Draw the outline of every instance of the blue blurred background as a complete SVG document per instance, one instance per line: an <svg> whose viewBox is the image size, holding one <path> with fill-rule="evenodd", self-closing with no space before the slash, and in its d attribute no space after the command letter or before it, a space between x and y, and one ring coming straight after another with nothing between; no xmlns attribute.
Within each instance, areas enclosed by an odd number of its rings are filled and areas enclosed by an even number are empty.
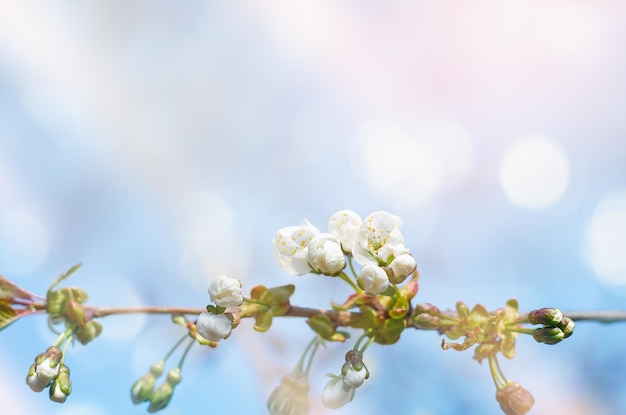
<svg viewBox="0 0 626 415"><path fill-rule="evenodd" d="M307 219L325 231L328 217L339 209L351 209L363 216L382 208L404 218L403 234L421 270L419 300L451 309L457 300L497 308L514 296L524 311L551 305L567 310L626 309L626 53L626 6L620 1L429 2L319 1L56 1L10 0L0 4L0 274L41 295L58 274L81 260L84 267L67 282L88 290L92 305L207 305L207 283L220 272L240 279L245 286L297 283L294 304L326 308L330 299L341 302L350 291L337 280L315 276L291 277L273 261L271 241L276 230ZM169 349L182 332L162 315L105 318L103 335L87 347L72 347L66 359L75 386L66 404L60 406L29 390L24 380L32 360L55 340L43 317L23 319L0 333L0 394L2 413L69 415L144 414L145 406L134 407L129 400L129 386ZM320 407L319 396L328 372L339 372L348 345L332 344L320 352L311 376L312 414L500 414L487 364L478 365L467 352L442 351L435 333L407 332L396 346L370 346L365 358L372 375L350 405L333 412ZM526 337L520 338L515 360L501 362L506 375L531 390L537 400L531 414L626 414L626 324L579 323L574 336L556 347L543 346ZM223 413L264 414L266 397L295 364L311 333L301 319L280 319L267 334L254 333L247 321L215 350L193 348L172 402L162 414Z"/></svg>

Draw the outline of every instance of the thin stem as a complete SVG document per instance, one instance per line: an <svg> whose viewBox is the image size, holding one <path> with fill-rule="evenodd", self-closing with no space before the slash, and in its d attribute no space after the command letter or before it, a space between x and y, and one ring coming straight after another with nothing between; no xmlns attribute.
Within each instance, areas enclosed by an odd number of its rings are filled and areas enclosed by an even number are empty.
<svg viewBox="0 0 626 415"><path fill-rule="evenodd" d="M178 367L180 369L182 369L182 366L191 347L195 344L195 340L192 338L191 340L185 349L185 350L179 362ZM182 342L182 338L176 346L176 347Z"/></svg>
<svg viewBox="0 0 626 415"><path fill-rule="evenodd" d="M354 277L356 278L358 274L356 272L353 264L353 260L352 256L348 256L348 261L349 267Z"/></svg>
<svg viewBox="0 0 626 415"><path fill-rule="evenodd" d="M367 348L374 342L375 338L375 336L371 336L368 340L367 342L360 350L361 353L364 353Z"/></svg>
<svg viewBox="0 0 626 415"><path fill-rule="evenodd" d="M357 286L355 282L351 280L349 276L342 271L338 275L341 279L348 283L357 293L362 293L363 291L362 289Z"/></svg>
<svg viewBox="0 0 626 415"><path fill-rule="evenodd" d="M523 334L527 334L532 335L535 329L529 328L523 328L511 327L507 327L506 330L511 332L515 332Z"/></svg>
<svg viewBox="0 0 626 415"><path fill-rule="evenodd" d="M318 348L322 342L323 340L320 339L318 335L314 340L314 345L309 355L309 358L306 364L306 366L304 370L305 375L309 375L308 374L312 365L313 359L316 353Z"/></svg>
<svg viewBox="0 0 626 415"><path fill-rule="evenodd" d="M365 331L364 332L357 340L354 345L353 350L358 351L360 343L374 330L371 329L369 329Z"/></svg>
<svg viewBox="0 0 626 415"><path fill-rule="evenodd" d="M173 353L180 345L189 335L187 334L185 334L170 350L165 356L162 360L164 361L164 362L168 360L169 358Z"/></svg>
<svg viewBox="0 0 626 415"><path fill-rule="evenodd" d="M54 344L54 347L60 347L64 340L71 336L75 329L76 329L76 325L72 325L66 329L66 331L60 334Z"/></svg>
<svg viewBox="0 0 626 415"><path fill-rule="evenodd" d="M497 389L500 389L505 383L503 380L503 376L496 358L496 353L490 353L488 357L489 365L492 378Z"/></svg>

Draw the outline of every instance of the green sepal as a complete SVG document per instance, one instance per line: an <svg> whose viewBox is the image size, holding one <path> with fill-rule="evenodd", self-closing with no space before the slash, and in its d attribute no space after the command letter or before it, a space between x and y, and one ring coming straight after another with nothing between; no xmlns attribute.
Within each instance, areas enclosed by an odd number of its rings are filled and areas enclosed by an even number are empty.
<svg viewBox="0 0 626 415"><path fill-rule="evenodd" d="M512 322L518 319L519 314L518 307L518 303L516 299L510 299L506 302L505 307L505 321L510 322Z"/></svg>
<svg viewBox="0 0 626 415"><path fill-rule="evenodd" d="M405 320L386 319L381 328L377 330L375 341L380 344L387 345L396 343L400 338L402 331L406 328L406 324Z"/></svg>
<svg viewBox="0 0 626 415"><path fill-rule="evenodd" d="M255 331L262 332L266 332L271 327L273 315L271 309L267 309L259 312L255 315L255 323L253 327Z"/></svg>
<svg viewBox="0 0 626 415"><path fill-rule="evenodd" d="M209 304L211 305L207 305L206 308L207 312L214 314L223 314L226 309L225 307L213 305Z"/></svg>
<svg viewBox="0 0 626 415"><path fill-rule="evenodd" d="M393 319L399 319L403 318L407 315L410 306L408 298L404 296L399 296L394 303L392 308L389 312L389 316Z"/></svg>
<svg viewBox="0 0 626 415"><path fill-rule="evenodd" d="M387 296L391 296L395 295L397 291L394 285L390 284L389 285L386 290L380 293L380 295Z"/></svg>

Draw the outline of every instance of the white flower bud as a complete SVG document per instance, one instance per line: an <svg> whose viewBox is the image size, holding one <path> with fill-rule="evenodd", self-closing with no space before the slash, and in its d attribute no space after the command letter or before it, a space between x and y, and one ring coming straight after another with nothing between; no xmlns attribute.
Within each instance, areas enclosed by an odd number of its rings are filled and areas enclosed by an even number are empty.
<svg viewBox="0 0 626 415"><path fill-rule="evenodd" d="M334 275L340 272L345 266L345 258L339 242L334 236L328 233L322 233L315 236L308 245L308 260L309 264L314 270L326 275Z"/></svg>
<svg viewBox="0 0 626 415"><path fill-rule="evenodd" d="M69 369L67 366L63 365L60 370L58 376L52 382L50 386L49 393L50 400L59 403L64 403L71 392L72 388Z"/></svg>
<svg viewBox="0 0 626 415"><path fill-rule="evenodd" d="M325 407L333 409L339 408L352 401L356 390L347 386L343 381L341 376L329 375L331 379L326 385L322 393L322 402Z"/></svg>
<svg viewBox="0 0 626 415"><path fill-rule="evenodd" d="M358 243L359 229L362 222L360 216L354 212L349 210L342 210L332 215L328 224L329 233L335 236L339 241L344 252L351 253L354 245Z"/></svg>
<svg viewBox="0 0 626 415"><path fill-rule="evenodd" d="M219 306L224 307L228 307L241 305L243 301L242 290L242 285L240 281L236 279L228 277L225 275L218 275L211 283L208 289L209 294L212 301Z"/></svg>
<svg viewBox="0 0 626 415"><path fill-rule="evenodd" d="M389 284L388 276L384 270L378 266L370 264L365 264L361 269L359 279L365 291L369 294L378 294L385 291L388 288Z"/></svg>
<svg viewBox="0 0 626 415"><path fill-rule="evenodd" d="M59 348L54 346L48 348L45 353L40 354L36 357L35 362L29 369L26 381L30 388L34 391L39 392L46 388L59 374L60 364L63 354Z"/></svg>
<svg viewBox="0 0 626 415"><path fill-rule="evenodd" d="M228 337L231 333L232 329L232 321L224 314L215 314L207 312L203 312L198 317L196 324L197 331L205 339L217 342Z"/></svg>
<svg viewBox="0 0 626 415"><path fill-rule="evenodd" d="M312 270L308 262L307 249L308 245L315 235L319 233L318 229L312 225L305 219L301 225L284 228L278 231L273 241L273 249L274 257L282 268L288 273L292 275L304 275Z"/></svg>
<svg viewBox="0 0 626 415"><path fill-rule="evenodd" d="M398 284L404 281L410 274L414 272L417 266L416 262L412 255L408 253L404 253L394 258L389 267L389 271L391 272L391 276L390 276L394 283Z"/></svg>
<svg viewBox="0 0 626 415"><path fill-rule="evenodd" d="M343 377L343 383L348 387L355 389L359 387L363 384L365 380L368 376L368 370L364 365L360 370L356 370L350 366L347 372Z"/></svg>
<svg viewBox="0 0 626 415"><path fill-rule="evenodd" d="M267 406L271 415L306 415L309 411L309 402L308 397L309 387L307 375L299 370L296 370L289 375L282 378L281 383L271 394L268 400Z"/></svg>

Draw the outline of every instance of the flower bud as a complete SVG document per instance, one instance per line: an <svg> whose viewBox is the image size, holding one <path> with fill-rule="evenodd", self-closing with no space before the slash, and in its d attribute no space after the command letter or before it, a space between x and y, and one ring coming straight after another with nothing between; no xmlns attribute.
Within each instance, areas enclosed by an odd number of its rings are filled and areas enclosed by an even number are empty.
<svg viewBox="0 0 626 415"><path fill-rule="evenodd" d="M150 403L147 409L147 411L151 413L156 412L163 409L168 405L171 400L173 393L174 389L173 385L166 381L162 384L150 395L149 400Z"/></svg>
<svg viewBox="0 0 626 415"><path fill-rule="evenodd" d="M343 376L343 383L347 386L353 389L359 388L369 376L368 369L363 365L360 370L356 370L351 365Z"/></svg>
<svg viewBox="0 0 626 415"><path fill-rule="evenodd" d="M226 314L215 314L207 312L203 312L198 317L196 324L197 331L205 339L217 342L230 336L232 329L232 323Z"/></svg>
<svg viewBox="0 0 626 415"><path fill-rule="evenodd" d="M434 316L429 314L424 313L422 314L414 315L412 319L416 327L424 329L438 329L441 325L441 320L438 316Z"/></svg>
<svg viewBox="0 0 626 415"><path fill-rule="evenodd" d="M58 376L60 368L60 363L63 355L61 351L58 347L52 346L47 349L45 353L40 354L36 357L35 362L29 369L26 381L31 389L36 392L40 392L44 389Z"/></svg>
<svg viewBox="0 0 626 415"><path fill-rule="evenodd" d="M510 382L496 392L496 399L499 403L501 408L506 415L523 415L529 412L534 404L534 399L530 392L523 388L518 383Z"/></svg>
<svg viewBox="0 0 626 415"><path fill-rule="evenodd" d="M70 372L68 366L62 365L60 369L57 377L52 382L50 386L49 393L50 400L60 403L64 403L71 392L72 387L70 377Z"/></svg>
<svg viewBox="0 0 626 415"><path fill-rule="evenodd" d="M538 310L532 310L528 315L528 319L531 324L540 324L548 326L554 326L560 323L563 318L563 315L561 311L555 308L543 308Z"/></svg>
<svg viewBox="0 0 626 415"><path fill-rule="evenodd" d="M136 381L134 385L131 388L131 399L134 404L138 404L145 401L149 400L154 388L156 380L163 372L165 362L161 360L152 365L149 372Z"/></svg>
<svg viewBox="0 0 626 415"><path fill-rule="evenodd" d="M407 277L415 271L417 266L416 261L410 253L404 253L394 258L388 268L389 281L395 284L399 284L405 281Z"/></svg>
<svg viewBox="0 0 626 415"><path fill-rule="evenodd" d="M346 265L344 254L338 240L332 235L328 233L322 233L315 236L308 245L307 252L308 262L312 269L325 275L337 275Z"/></svg>
<svg viewBox="0 0 626 415"><path fill-rule="evenodd" d="M433 305L429 303L420 303L415 306L415 310L414 313L415 315L420 314L424 314L422 313L429 314L434 316L438 316L440 313L440 309L436 306Z"/></svg>
<svg viewBox="0 0 626 415"><path fill-rule="evenodd" d="M85 345L93 340L101 334L102 330L102 326L98 321L91 320L79 328L75 333L76 338L81 344Z"/></svg>
<svg viewBox="0 0 626 415"><path fill-rule="evenodd" d="M565 338L565 334L560 328L556 327L544 327L535 329L532 334L534 339L538 342L547 344L552 345L557 344Z"/></svg>
<svg viewBox="0 0 626 415"><path fill-rule="evenodd" d="M225 275L218 275L211 283L208 289L209 294L212 301L219 306L226 308L228 307L241 305L243 301L242 290L242 285L240 281L236 279L228 277Z"/></svg>
<svg viewBox="0 0 626 415"><path fill-rule="evenodd" d="M342 376L338 376L330 374L328 376L332 378L326 385L322 393L322 402L325 407L333 409L339 408L351 401L353 398L355 393L355 389L348 387L343 381Z"/></svg>
<svg viewBox="0 0 626 415"><path fill-rule="evenodd" d="M564 334L564 338L566 338L572 335L575 327L575 325L574 321L567 317L564 317L561 321L557 326L558 327L562 330Z"/></svg>
<svg viewBox="0 0 626 415"><path fill-rule="evenodd" d="M384 270L378 266L371 264L365 264L362 268L359 277L359 279L365 291L369 294L377 294L385 291L389 285L388 277Z"/></svg>

